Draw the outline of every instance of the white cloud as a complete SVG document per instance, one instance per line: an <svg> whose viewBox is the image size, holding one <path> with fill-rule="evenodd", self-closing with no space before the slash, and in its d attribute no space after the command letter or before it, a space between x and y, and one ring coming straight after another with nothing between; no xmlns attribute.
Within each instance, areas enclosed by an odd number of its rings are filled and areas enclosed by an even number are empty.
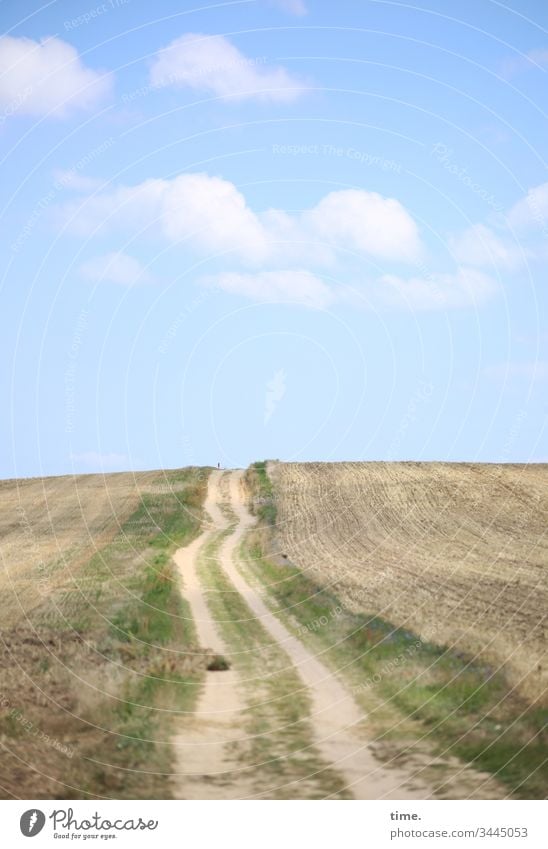
<svg viewBox="0 0 548 849"><path fill-rule="evenodd" d="M283 11L295 16L302 16L307 14L308 10L303 0L270 0L271 4L279 8Z"/></svg>
<svg viewBox="0 0 548 849"><path fill-rule="evenodd" d="M281 271L266 271L255 273L226 272L205 279L203 283L216 286L227 292L260 301L273 302L293 303L312 308L322 309L330 305L335 299L334 293L321 279L308 271L296 270L283 270Z"/></svg>
<svg viewBox="0 0 548 849"><path fill-rule="evenodd" d="M65 204L60 211L60 220L74 232L83 236L120 229L133 234L146 230L158 237L163 237L174 243L188 241L192 249L207 254L228 251L245 262L258 262L265 258L269 249L269 235L234 184L221 178L198 173L182 175L172 180L151 179L132 187L120 186L110 192L86 198L82 202Z"/></svg>
<svg viewBox="0 0 548 849"><path fill-rule="evenodd" d="M310 209L294 214L276 208L255 214L237 187L229 181L203 173L181 175L171 180L148 180L134 187L120 186L113 191L87 199L81 204L70 203L64 207L65 220L70 219L71 230L90 236L100 227L110 234L117 228L128 230L133 237L145 231L176 244L180 243L202 256L224 254L223 265L229 261L243 263L247 269L231 269L205 278L204 282L228 292L261 301L289 302L322 309L343 298L342 293L311 270L330 263L337 272L344 267L345 251L377 258L384 262L409 263L421 270L424 251L417 224L398 200L361 190L343 190L329 193ZM380 304L424 310L479 306L497 293L499 287L492 277L472 267L469 255L467 261L453 273L429 272L408 275L385 274L372 283L361 283ZM121 254L108 254L83 267L85 275L129 285L142 277L142 270L136 261ZM504 252L501 241L481 224L458 245L464 257L466 247L478 264L486 259L476 244L481 237L507 262L514 259Z"/></svg>
<svg viewBox="0 0 548 849"><path fill-rule="evenodd" d="M263 57L249 58L242 53L224 36L189 33L178 38L159 51L151 66L150 75L150 85L157 87L173 86L179 88L187 87L200 91L210 92L221 98L238 100L253 99L284 102L296 99L307 89L304 82L291 74L282 66L269 67Z"/></svg>
<svg viewBox="0 0 548 849"><path fill-rule="evenodd" d="M531 189L503 214L495 219L496 232L490 227L484 224L478 223L461 232L449 236L449 245L457 260L464 265L481 267L496 266L499 270L514 271L528 261L543 261L548 259L548 181Z"/></svg>
<svg viewBox="0 0 548 849"><path fill-rule="evenodd" d="M138 260L131 256L122 252L112 252L94 258L83 264L79 270L83 277L94 282L110 282L118 285L129 286L151 282L152 278L150 274L141 264Z"/></svg>
<svg viewBox="0 0 548 849"><path fill-rule="evenodd" d="M507 234L505 239L500 238L494 231L482 224L476 224L459 234L450 238L450 248L457 261L464 264L483 267L488 266L495 266L503 269L514 270L522 264L528 253L525 248L521 249Z"/></svg>
<svg viewBox="0 0 548 849"><path fill-rule="evenodd" d="M509 225L519 231L538 230L548 233L548 182L547 182L529 190L526 196L516 203L509 211L506 217Z"/></svg>
<svg viewBox="0 0 548 849"><path fill-rule="evenodd" d="M348 190L329 193L313 208L295 216L273 208L257 215L249 206L243 194L229 181L203 173L182 175L172 180L148 180L134 187L117 187L114 191L67 204L61 210L61 219L75 233L88 236L99 230L110 232L116 227L135 233L147 228L173 242L186 241L194 249L202 253L229 252L247 264L256 265L267 261L283 264L305 261L315 265L331 262L337 249L342 248L384 259L404 260L415 259L422 251L417 225L399 201L360 190Z"/></svg>
<svg viewBox="0 0 548 849"><path fill-rule="evenodd" d="M412 309L425 310L456 308L471 306L478 306L493 296L499 290L496 282L489 276L475 269L461 267L454 273L432 273L426 277L403 278L395 275L383 275L377 283L385 289L378 292L382 300L391 305L406 306Z"/></svg>
<svg viewBox="0 0 548 849"><path fill-rule="evenodd" d="M520 73L533 70L542 70L548 67L548 49L542 48L538 48L530 51L524 55L510 58L504 60L501 66L501 75L507 79L510 79Z"/></svg>
<svg viewBox="0 0 548 849"><path fill-rule="evenodd" d="M368 299L382 306L409 308L417 311L460 308L479 306L497 293L499 287L492 278L478 270L460 267L455 273L433 273L426 277L413 277L407 278L386 274L367 285ZM335 289L316 275L304 270L284 270L253 273L226 272L204 278L202 284L217 287L229 293L243 296L258 301L293 303L312 308L323 309L338 301L354 304L363 304L362 300L356 297L363 286L363 282L357 283L353 288Z"/></svg>
<svg viewBox="0 0 548 849"><path fill-rule="evenodd" d="M162 222L165 233L172 242L191 238L193 245L207 251L233 251L246 262L260 262L266 258L269 250L269 235L251 209L247 206L245 198L232 182L203 174L186 174L178 177L166 184L162 206Z"/></svg>
<svg viewBox="0 0 548 849"><path fill-rule="evenodd" d="M383 197L377 193L351 189L328 193L314 208L303 215L303 221L321 238L331 243L377 257L411 261L417 259L421 253L420 237L416 223L402 205L396 199Z"/></svg>
<svg viewBox="0 0 548 849"><path fill-rule="evenodd" d="M76 49L71 45L55 37L35 41L29 38L16 38L3 35L0 39L0 107L22 114L63 116L70 110L92 108L110 89L110 78L84 66Z"/></svg>

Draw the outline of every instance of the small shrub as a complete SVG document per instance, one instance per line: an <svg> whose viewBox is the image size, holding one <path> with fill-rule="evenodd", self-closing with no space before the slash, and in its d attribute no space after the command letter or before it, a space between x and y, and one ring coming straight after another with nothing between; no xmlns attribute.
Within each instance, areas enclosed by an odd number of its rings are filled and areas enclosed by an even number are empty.
<svg viewBox="0 0 548 849"><path fill-rule="evenodd" d="M224 656L220 655L213 655L212 659L208 663L206 667L208 671L225 671L230 669L230 663Z"/></svg>

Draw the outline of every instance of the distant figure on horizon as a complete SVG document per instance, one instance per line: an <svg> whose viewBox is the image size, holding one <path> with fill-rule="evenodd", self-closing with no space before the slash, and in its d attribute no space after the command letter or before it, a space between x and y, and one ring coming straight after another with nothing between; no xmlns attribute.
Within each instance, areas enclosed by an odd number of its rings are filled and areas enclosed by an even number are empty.
<svg viewBox="0 0 548 849"><path fill-rule="evenodd" d="M220 462L217 463L217 468L220 469Z"/></svg>

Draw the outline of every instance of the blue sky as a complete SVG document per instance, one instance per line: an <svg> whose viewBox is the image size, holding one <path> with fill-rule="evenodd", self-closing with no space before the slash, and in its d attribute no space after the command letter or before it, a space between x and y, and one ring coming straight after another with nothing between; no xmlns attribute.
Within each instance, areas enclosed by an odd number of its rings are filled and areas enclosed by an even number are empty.
<svg viewBox="0 0 548 849"><path fill-rule="evenodd" d="M542 1L464 3L320 2L316 0L256 0L215 4L74 1L38 3L0 2L0 143L2 151L1 296L2 307L0 477L215 464L240 467L265 456L291 460L398 460L547 461L548 326L546 321L548 241L547 107L548 7Z"/></svg>

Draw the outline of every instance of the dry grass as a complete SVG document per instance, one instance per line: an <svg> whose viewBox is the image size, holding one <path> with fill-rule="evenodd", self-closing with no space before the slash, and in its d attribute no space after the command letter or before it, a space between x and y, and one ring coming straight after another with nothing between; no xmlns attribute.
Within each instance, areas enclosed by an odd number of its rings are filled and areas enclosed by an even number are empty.
<svg viewBox="0 0 548 849"><path fill-rule="evenodd" d="M0 620L4 628L19 623L47 598L57 595L61 587L71 583L71 575L98 550L113 539L139 503L142 492L159 480L158 472L136 474L86 475L1 481L0 486L0 553L2 568L0 575Z"/></svg>
<svg viewBox="0 0 548 849"><path fill-rule="evenodd" d="M192 620L179 592L170 556L174 548L189 541L199 530L207 474L192 469L134 474L95 475L0 483L0 546L3 568L0 578L0 749L0 798L162 798L170 796L171 720L192 708L209 656L196 647Z"/></svg>

